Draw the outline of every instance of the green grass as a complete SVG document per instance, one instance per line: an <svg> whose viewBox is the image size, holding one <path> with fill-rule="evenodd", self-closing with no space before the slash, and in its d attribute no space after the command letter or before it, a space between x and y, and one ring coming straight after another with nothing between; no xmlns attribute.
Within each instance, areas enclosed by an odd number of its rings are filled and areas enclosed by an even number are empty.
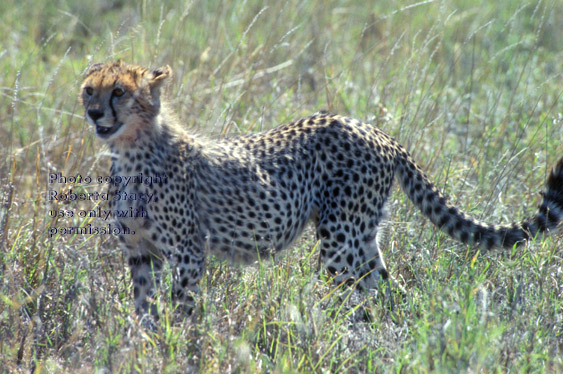
<svg viewBox="0 0 563 374"><path fill-rule="evenodd" d="M407 291L392 314L382 299L355 311L343 305L325 275L316 273L318 255L310 229L285 256L247 268L209 261L193 318L176 322L165 287L158 300L162 314L157 335L145 334L135 317L128 271L115 237L79 235L48 236L48 227L86 224L82 218L50 218L49 210L93 208L91 203L54 203L47 200L48 173L108 175L109 161L84 118L77 97L82 76L89 63L118 60L150 66L169 64L176 72L167 94L186 127L200 133L221 136L260 131L323 109L373 121L404 144L450 199L471 215L494 223L521 220L535 211L548 170L561 157L563 133L562 109L563 9L562 2L476 1L381 2L289 0L261 4L251 1L143 1L134 6L124 1L44 1L1 1L0 6L0 336L0 372L237 372L315 373L342 372L563 372L563 240L559 234L520 249L479 254L449 239L430 225L398 189L393 190L390 238L385 252L389 268ZM387 107L393 120L379 121L380 105ZM359 322L358 313L368 313L371 322Z"/></svg>

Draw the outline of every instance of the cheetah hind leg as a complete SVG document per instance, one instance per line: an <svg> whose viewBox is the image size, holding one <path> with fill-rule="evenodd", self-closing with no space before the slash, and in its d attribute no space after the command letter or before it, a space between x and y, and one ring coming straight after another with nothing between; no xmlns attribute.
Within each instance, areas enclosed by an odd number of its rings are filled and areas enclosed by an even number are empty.
<svg viewBox="0 0 563 374"><path fill-rule="evenodd" d="M376 236L376 244L380 251L388 250L390 241L391 233L391 223L385 219L379 224ZM388 274L390 282L389 282L393 289L397 291L402 298L407 294L406 290L399 281L398 282L392 274Z"/></svg>
<svg viewBox="0 0 563 374"><path fill-rule="evenodd" d="M358 305L371 295L377 297L382 285L385 291L385 299L389 301L390 310L394 312L394 303L391 291L391 282L398 286L399 290L404 291L396 281L389 276L378 243L385 239L384 232L382 237L375 234L379 231L375 229L368 235L363 237L359 235L354 237L339 231L335 228L343 225L333 225L320 223L316 229L321 240L321 250L319 261L333 278L336 285L345 285L349 287L341 296L341 300L346 300L349 305Z"/></svg>
<svg viewBox="0 0 563 374"><path fill-rule="evenodd" d="M358 287L359 291L368 297L374 293L376 298L383 290L383 299L389 303L389 308L393 314L395 311L395 304L392 292L393 289L397 288L401 291L404 290L394 278L389 273L385 264L381 250L385 246L388 236L385 224L378 226L377 232L374 238L365 242L361 248L364 255L359 265L356 269L356 277L358 280Z"/></svg>
<svg viewBox="0 0 563 374"><path fill-rule="evenodd" d="M205 264L204 257L195 251L188 251L181 256L174 256L175 260L170 261L173 272L172 277L172 299L174 306L174 314L179 321L184 318L191 315L195 306L195 302L193 295L198 294L198 284L203 274Z"/></svg>
<svg viewBox="0 0 563 374"><path fill-rule="evenodd" d="M400 312L395 307L397 301L404 300L406 293L404 288L387 270L383 259L381 250L385 248L389 237L386 231L385 224L379 224L376 236L371 240L366 242L363 251L366 255L359 267L355 269L356 273L356 282L355 288L351 289L346 295L350 301L350 305L354 306L362 304L358 311L353 313L352 319L356 321L373 322L374 308L373 310L374 302L382 302L385 308L395 322L399 321Z"/></svg>

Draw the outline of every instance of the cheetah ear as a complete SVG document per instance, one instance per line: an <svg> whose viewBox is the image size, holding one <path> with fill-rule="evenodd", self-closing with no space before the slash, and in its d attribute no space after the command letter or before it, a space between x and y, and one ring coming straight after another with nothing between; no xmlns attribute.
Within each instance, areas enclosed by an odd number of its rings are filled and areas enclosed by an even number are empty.
<svg viewBox="0 0 563 374"><path fill-rule="evenodd" d="M148 84L151 90L160 88L159 87L163 84L166 79L172 75L172 69L167 65L164 66L151 71L147 74L147 78Z"/></svg>

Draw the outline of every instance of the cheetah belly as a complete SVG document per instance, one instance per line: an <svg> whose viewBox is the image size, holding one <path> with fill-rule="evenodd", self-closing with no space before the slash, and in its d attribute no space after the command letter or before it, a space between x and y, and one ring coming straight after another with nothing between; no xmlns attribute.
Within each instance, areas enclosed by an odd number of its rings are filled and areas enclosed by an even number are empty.
<svg viewBox="0 0 563 374"><path fill-rule="evenodd" d="M281 173L268 173L267 178L261 178L261 182L257 184L255 175L249 175L242 171L233 178L215 184L215 188L206 188L202 198L199 211L200 227L204 242L215 256L236 262L251 262L256 260L258 256L262 258L270 256L288 246L300 233L315 211L314 195L307 183L298 186Z"/></svg>

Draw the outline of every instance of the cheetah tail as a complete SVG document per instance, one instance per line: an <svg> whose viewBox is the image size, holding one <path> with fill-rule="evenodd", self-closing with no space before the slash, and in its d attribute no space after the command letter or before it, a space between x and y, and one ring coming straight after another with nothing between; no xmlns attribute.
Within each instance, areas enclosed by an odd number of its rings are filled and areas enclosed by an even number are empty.
<svg viewBox="0 0 563 374"><path fill-rule="evenodd" d="M401 152L398 156L397 169L398 178L401 186L412 202L439 228L453 238L469 245L477 245L483 248L502 247L511 248L515 245L519 245L541 233L557 228L563 218L563 157L552 170L546 182L546 190L543 194L543 200L536 215L530 219L517 223L506 225L492 225L475 220L448 203L446 199L428 179L406 151Z"/></svg>

